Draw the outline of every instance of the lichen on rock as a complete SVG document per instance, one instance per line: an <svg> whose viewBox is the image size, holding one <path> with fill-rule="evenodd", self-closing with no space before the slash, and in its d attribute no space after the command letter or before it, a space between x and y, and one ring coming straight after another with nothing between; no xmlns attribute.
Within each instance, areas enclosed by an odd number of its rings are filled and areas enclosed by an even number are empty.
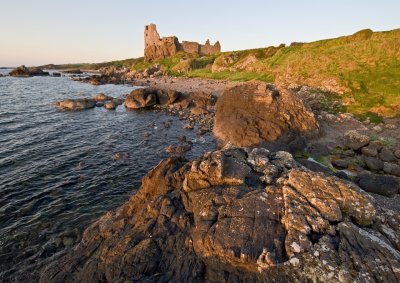
<svg viewBox="0 0 400 283"><path fill-rule="evenodd" d="M42 271L41 282L75 282L114 281L155 282L161 281L188 282L294 282L315 281L348 282L382 281L395 282L400 280L399 241L398 229L400 218L390 212L376 209L367 194L349 182L309 171L296 162L288 152L273 152L260 148L240 148L228 147L221 150L207 153L197 160L188 161L178 157L172 157L162 161L143 179L141 188L128 202L114 212L107 213L85 231L82 241L74 250Z"/></svg>

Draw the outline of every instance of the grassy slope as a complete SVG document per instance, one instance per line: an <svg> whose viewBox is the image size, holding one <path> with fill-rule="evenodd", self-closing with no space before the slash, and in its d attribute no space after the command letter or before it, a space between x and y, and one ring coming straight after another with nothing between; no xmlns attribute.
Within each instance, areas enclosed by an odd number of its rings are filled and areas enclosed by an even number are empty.
<svg viewBox="0 0 400 283"><path fill-rule="evenodd" d="M365 30L358 32L353 35L301 44L296 44L288 47L282 46L221 53L217 55L200 57L188 54L179 53L175 56L151 63L145 63L142 58L111 62L107 63L86 65L82 67L78 66L64 65L63 67L76 67L94 69L111 65L117 67L125 66L135 70L143 69L157 63L161 64L167 73L177 76L200 77L241 81L256 80L279 83L285 85L307 85L340 93L343 100L347 105L347 111L362 115L372 112L385 116L395 116L400 117L400 29L384 32L373 32L369 30ZM250 56L256 57L256 61L244 66L244 61ZM212 64L222 67L219 72L212 72Z"/></svg>

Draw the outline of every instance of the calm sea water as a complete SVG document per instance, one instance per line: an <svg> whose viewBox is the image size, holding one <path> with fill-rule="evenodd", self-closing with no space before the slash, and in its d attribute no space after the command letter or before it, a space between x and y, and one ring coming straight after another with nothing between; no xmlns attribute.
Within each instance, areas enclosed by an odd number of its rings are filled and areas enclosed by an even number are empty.
<svg viewBox="0 0 400 283"><path fill-rule="evenodd" d="M148 111L127 111L122 105L115 111L108 111L103 108L98 108L77 112L61 112L51 105L55 101L65 99L91 96L101 92L111 96L118 97L130 92L134 87L119 85L94 86L73 81L68 78L41 77L25 78L0 77L0 282L19 282L36 281L41 266L49 261L56 260L59 255L71 248L79 241L83 229L105 212L118 207L139 188L141 178L163 158L169 156L164 150L169 144L179 144L178 138L183 135L194 142L193 150L186 156L190 158L215 148L214 141L209 134L199 138L193 132L182 129L185 122L165 114ZM170 127L166 128L163 123L169 123ZM4 74L10 70L0 70Z"/></svg>

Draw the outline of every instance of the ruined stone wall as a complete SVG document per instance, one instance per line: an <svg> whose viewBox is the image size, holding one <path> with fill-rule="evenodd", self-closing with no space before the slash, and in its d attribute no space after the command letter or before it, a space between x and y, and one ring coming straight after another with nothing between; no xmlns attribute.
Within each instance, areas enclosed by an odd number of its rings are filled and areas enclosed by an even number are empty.
<svg viewBox="0 0 400 283"><path fill-rule="evenodd" d="M169 57L174 55L178 52L179 48L179 42L177 37L173 36L160 38L160 37L156 29L156 25L151 24L146 26L145 25L144 38L145 46L144 53L145 61L147 62L158 59Z"/></svg>
<svg viewBox="0 0 400 283"><path fill-rule="evenodd" d="M183 51L189 53L199 53L200 51L200 44L196 42L183 41L181 44L182 50Z"/></svg>
<svg viewBox="0 0 400 283"><path fill-rule="evenodd" d="M215 54L221 52L221 47L219 41L218 41L213 45L211 45L209 41L208 39L204 45L200 45L200 49L199 53L202 55L208 55Z"/></svg>
<svg viewBox="0 0 400 283"><path fill-rule="evenodd" d="M189 53L204 55L209 55L217 53L221 51L221 47L218 41L213 45L211 45L208 39L204 45L202 45L196 42L184 41L180 43L177 37L173 36L160 38L156 28L156 24L150 24L145 26L144 35L144 40L145 44L144 55L145 61L147 62L159 59L163 59L175 55L179 51L183 51Z"/></svg>

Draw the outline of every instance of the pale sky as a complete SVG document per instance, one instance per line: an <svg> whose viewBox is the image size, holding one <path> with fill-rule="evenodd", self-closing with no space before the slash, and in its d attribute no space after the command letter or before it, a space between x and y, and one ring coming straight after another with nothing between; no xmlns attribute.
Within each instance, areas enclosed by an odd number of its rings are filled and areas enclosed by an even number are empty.
<svg viewBox="0 0 400 283"><path fill-rule="evenodd" d="M347 35L366 28L378 31L400 28L400 0L284 0L280 1L258 0L205 0L199 1L179 0L67 0L0 0L0 66L33 65L88 62L102 62L143 56L143 32L145 24L156 23L161 36L175 35L181 40L205 42L208 37L212 43L219 39L223 51L256 48L284 43L289 44L294 41L306 42Z"/></svg>

